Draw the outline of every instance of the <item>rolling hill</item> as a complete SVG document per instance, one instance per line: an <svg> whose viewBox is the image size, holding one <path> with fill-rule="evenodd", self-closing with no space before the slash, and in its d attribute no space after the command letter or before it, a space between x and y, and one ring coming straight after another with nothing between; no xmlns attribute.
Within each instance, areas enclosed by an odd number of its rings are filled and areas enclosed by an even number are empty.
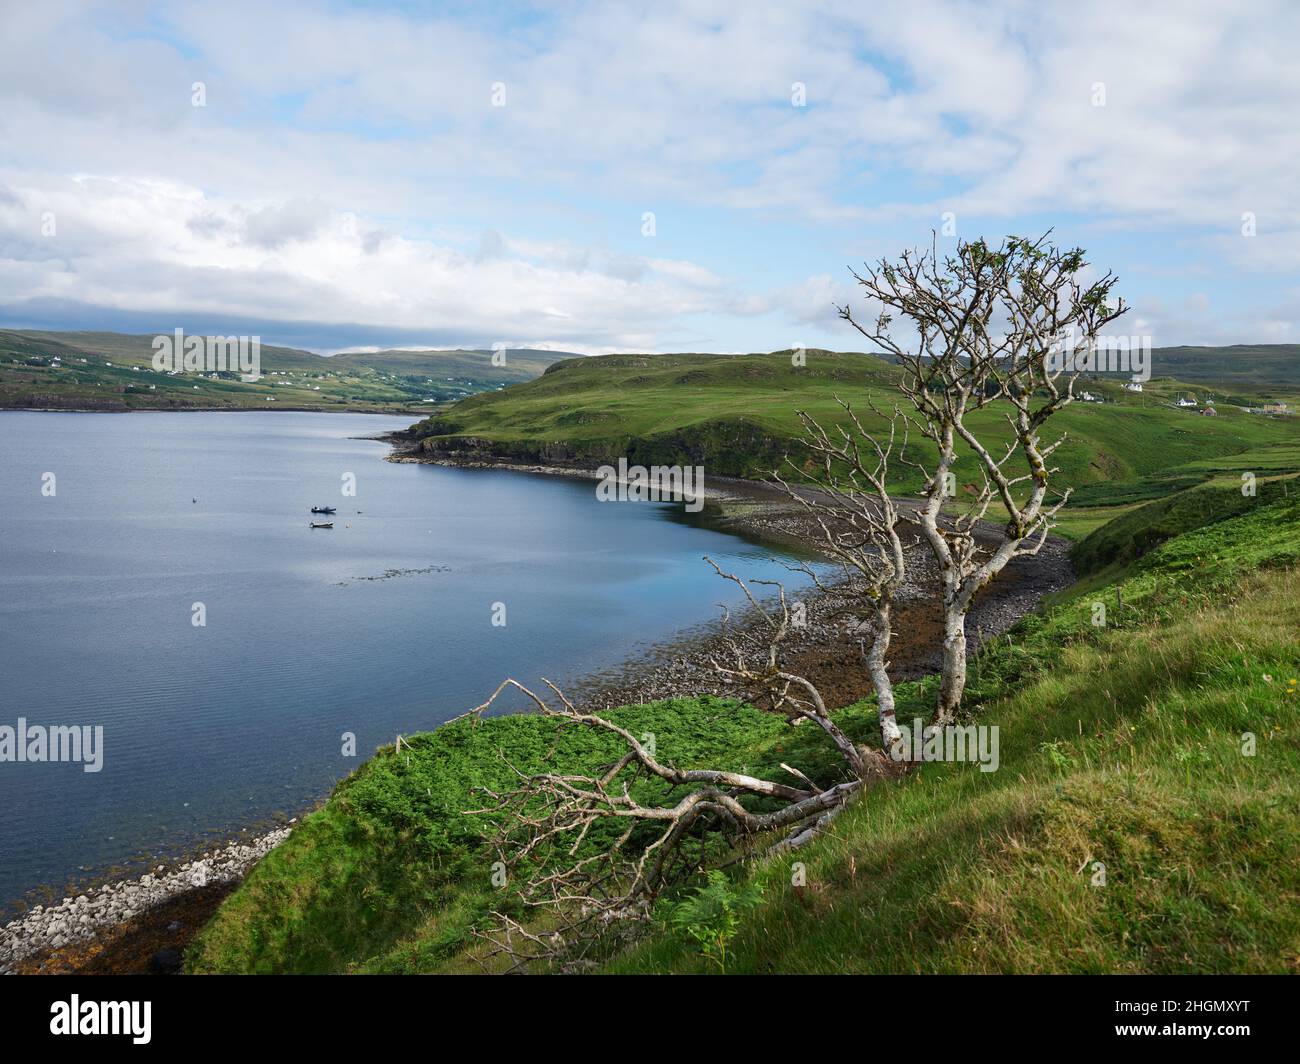
<svg viewBox="0 0 1300 1064"><path fill-rule="evenodd" d="M245 382L232 372L217 377L200 374L169 375L152 370L154 336L103 332L56 332L0 330L0 407L109 410L154 409L220 409L275 408L383 411L412 411L534 378L567 353L508 349L504 366L493 365L491 351L393 350L342 354L328 357L298 349L268 345L261 346L262 381Z"/></svg>
<svg viewBox="0 0 1300 1064"><path fill-rule="evenodd" d="M1196 384L1208 385L1268 398L1275 392L1282 394L1300 391L1300 344L1272 344L1268 345L1234 345L1221 347L1185 346L1158 348L1152 351L1154 372L1159 375L1172 377Z"/></svg>
<svg viewBox="0 0 1300 1064"><path fill-rule="evenodd" d="M470 397L416 425L411 436L428 458L456 463L511 462L591 467L623 456L642 465L700 464L709 476L765 477L790 454L799 460L797 409L806 410L825 424L845 420L835 397L849 399L869 429L880 430L884 423L868 404L887 410L898 396L893 384L897 368L870 355L809 352L804 368L793 366L788 351L761 355L713 355L603 356L558 362L537 379L499 392ZM1053 428L1067 431L1070 440L1053 457L1062 470L1061 483L1079 490L1065 530L1080 536L1130 506L1221 477L1254 472L1261 478L1300 468L1300 419L1262 417L1220 400L1214 418L1174 406L1177 398L1198 390L1184 382L1162 378L1148 382L1140 395L1128 392L1113 380L1088 380L1087 387L1106 401L1097 403L1076 402L1055 418ZM993 440L1009 438L1000 415L988 409L973 416L973 423ZM975 485L979 477L973 456L966 455L957 463L958 484ZM920 474L896 464L899 491L919 490Z"/></svg>

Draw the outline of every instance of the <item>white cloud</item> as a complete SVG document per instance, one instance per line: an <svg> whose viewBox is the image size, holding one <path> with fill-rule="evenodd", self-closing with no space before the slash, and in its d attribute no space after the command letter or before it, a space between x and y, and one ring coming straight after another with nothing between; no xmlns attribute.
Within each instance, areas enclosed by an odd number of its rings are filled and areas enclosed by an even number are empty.
<svg viewBox="0 0 1300 1064"><path fill-rule="evenodd" d="M1205 0L1139 5L1111 0L1080 9L1015 0L999 5L933 1L715 4L685 0L642 8L592 4L513 22L493 13L457 19L303 4L179 3L151 22L127 10L57 2L6 7L0 41L0 194L0 305L57 297L121 309L211 312L549 338L573 344L661 347L700 333L696 321L774 315L792 327L830 328L824 307L844 286L797 266L774 284L738 283L726 255L642 255L618 246L600 212L622 202L631 220L657 201L812 228L900 224L919 237L944 211L995 220L1079 212L1094 226L1183 240L1205 274L1300 267L1300 210L1297 206L1300 8L1279 0L1242 9ZM1256 212L1260 235L1250 242L1236 235L1242 211ZM57 241L40 237L39 216L48 209L58 217ZM191 82L206 83L207 107L191 107ZM505 83L507 106L492 107L491 85ZM807 107L792 106L792 83L806 85ZM459 233L466 217L492 220Z"/></svg>
<svg viewBox="0 0 1300 1064"><path fill-rule="evenodd" d="M573 341L628 346L657 332L656 324L710 308L728 299L721 281L696 265L665 259L638 259L636 283L574 262L562 245L558 262L549 261L547 245L531 245L529 258L505 257L503 240L490 255L425 240L390 235L375 245L367 227L309 201L254 207L211 199L198 189L148 180L83 176L72 181L10 190L11 199L0 204L0 229L34 234L20 258L0 266L9 300L71 298L121 309L175 313L199 311L237 316L417 329L430 323L517 343L522 336L552 341L556 320ZM36 238L44 210L54 211L58 239Z"/></svg>

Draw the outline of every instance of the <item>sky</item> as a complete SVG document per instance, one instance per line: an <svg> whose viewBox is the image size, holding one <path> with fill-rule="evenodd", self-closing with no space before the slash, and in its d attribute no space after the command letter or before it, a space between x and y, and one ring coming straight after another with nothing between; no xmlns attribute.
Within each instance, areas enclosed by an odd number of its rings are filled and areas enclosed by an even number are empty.
<svg viewBox="0 0 1300 1064"><path fill-rule="evenodd" d="M101 4L0 0L0 326L238 333L322 352L385 346L544 347L573 352L766 351L801 346L860 351L866 345L834 309L857 300L849 269L921 245L1046 232L1121 278L1116 290L1133 308L1122 328L1165 345L1300 342L1300 3L958 2L927 0L490 4L197 2Z"/></svg>

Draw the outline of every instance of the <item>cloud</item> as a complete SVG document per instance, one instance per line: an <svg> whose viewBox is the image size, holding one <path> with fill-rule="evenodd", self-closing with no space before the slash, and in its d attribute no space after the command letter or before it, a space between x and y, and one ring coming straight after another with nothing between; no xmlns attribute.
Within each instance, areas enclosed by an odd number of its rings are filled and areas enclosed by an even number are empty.
<svg viewBox="0 0 1300 1064"><path fill-rule="evenodd" d="M290 200L257 209L246 215L243 221L243 232L245 241L267 248L278 248L294 241L303 242L311 240L329 220L330 211L319 201Z"/></svg>
<svg viewBox="0 0 1300 1064"><path fill-rule="evenodd" d="M843 293L823 270L920 240L945 210L957 214L960 233L1038 228L1043 218L1077 220L1168 306L1245 271L1262 279L1238 319L1248 341L1252 319L1274 334L1291 322L1273 314L1290 306L1270 275L1300 266L1300 210L1297 206L1300 8L1280 0L1240 8L1197 0L1139 5L1108 0L1092 5L1083 29L1076 9L1012 0L996 5L920 0L875 3L758 1L734 9L694 0L639 6L576 4L549 12L506 6L452 16L334 5L178 2L147 18L135 9L56 1L6 7L0 47L0 300L9 306L68 297L109 310L200 311L258 318L523 335L576 344L664 347L701 335L740 347L762 327L842 336L826 307ZM647 254L622 236L653 207L666 253ZM1175 276L1171 244L1186 250L1192 278ZM1238 235L1243 211L1259 220L1253 242ZM41 236L43 211L59 219L56 238ZM207 106L192 107L193 82L204 82ZM248 43L276 41L274 62Z"/></svg>
<svg viewBox="0 0 1300 1064"><path fill-rule="evenodd" d="M373 232L355 219L306 201L254 208L210 198L199 189L147 181L96 177L67 182L53 195L49 188L17 190L15 202L0 204L0 228L34 234L0 261L0 278L11 310L33 300L68 299L124 310L174 316L197 313L417 330L424 325L507 342L560 343L555 330L574 343L627 347L656 334L656 324L715 306L723 282L695 265L667 259L637 259L633 271L622 258L624 276L588 267L565 246L530 245L527 258L507 254L504 239L483 240L473 253L436 241ZM41 208L55 211L57 236L43 241L36 237Z"/></svg>

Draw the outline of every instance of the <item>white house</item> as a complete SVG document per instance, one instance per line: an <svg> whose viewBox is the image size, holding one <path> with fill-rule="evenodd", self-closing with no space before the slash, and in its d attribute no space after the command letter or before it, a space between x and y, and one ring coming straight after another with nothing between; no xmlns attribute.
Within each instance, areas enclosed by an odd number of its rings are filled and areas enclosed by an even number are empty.
<svg viewBox="0 0 1300 1064"><path fill-rule="evenodd" d="M1126 391L1141 393L1143 390L1143 385L1142 378L1135 375L1130 378L1130 381L1123 386Z"/></svg>
<svg viewBox="0 0 1300 1064"><path fill-rule="evenodd" d="M1198 406L1197 402L1194 398L1180 397L1177 401L1176 405L1181 408L1193 408Z"/></svg>

